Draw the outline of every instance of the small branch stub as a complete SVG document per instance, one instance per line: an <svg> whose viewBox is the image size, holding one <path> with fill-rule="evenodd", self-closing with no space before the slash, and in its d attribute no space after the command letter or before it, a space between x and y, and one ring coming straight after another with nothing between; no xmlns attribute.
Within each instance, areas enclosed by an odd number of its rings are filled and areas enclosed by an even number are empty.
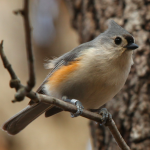
<svg viewBox="0 0 150 150"><path fill-rule="evenodd" d="M16 15L21 14L23 17L24 15L24 10L17 10L12 12Z"/></svg>

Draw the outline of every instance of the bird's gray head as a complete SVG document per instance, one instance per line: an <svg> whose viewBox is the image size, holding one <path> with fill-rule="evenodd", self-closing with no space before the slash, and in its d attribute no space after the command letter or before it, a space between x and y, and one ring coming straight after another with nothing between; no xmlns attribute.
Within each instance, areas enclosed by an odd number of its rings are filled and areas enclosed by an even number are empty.
<svg viewBox="0 0 150 150"><path fill-rule="evenodd" d="M120 52L122 54L123 52L127 52L135 49L139 46L134 43L134 39L132 35L125 30L125 29L120 26L115 22L112 19L109 23L109 27L105 32L100 34L98 37L93 40L93 44L97 47L100 46L109 51L110 51L114 52L112 51Z"/></svg>

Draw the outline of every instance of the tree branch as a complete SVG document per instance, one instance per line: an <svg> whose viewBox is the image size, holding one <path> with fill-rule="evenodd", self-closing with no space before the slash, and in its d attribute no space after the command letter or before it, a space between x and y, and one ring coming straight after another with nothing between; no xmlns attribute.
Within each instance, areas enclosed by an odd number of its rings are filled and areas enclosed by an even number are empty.
<svg viewBox="0 0 150 150"><path fill-rule="evenodd" d="M31 91L29 92L27 92L26 87L22 85L20 81L12 67L7 58L3 50L3 41L1 41L0 46L0 53L4 67L7 69L11 77L10 83L10 87L13 88L15 88L17 92L16 92L15 96L15 100L14 100L11 102L21 101L23 100L25 95L30 98L34 100L35 102L39 102L38 98L35 93Z"/></svg>
<svg viewBox="0 0 150 150"><path fill-rule="evenodd" d="M122 150L130 150L129 146L128 146L122 137L119 131L118 130L116 125L113 119L112 120L107 122L106 125L109 129L112 135L115 139L117 143Z"/></svg>
<svg viewBox="0 0 150 150"><path fill-rule="evenodd" d="M31 30L29 18L29 0L24 0L24 6L23 10L18 10L13 13L18 14L19 12L22 16L24 21L25 34L26 48L28 61L29 75L29 79L27 83L27 85L25 89L29 92L30 92L35 85L35 77L34 64L34 60L32 47L31 40L31 32L30 32Z"/></svg>
<svg viewBox="0 0 150 150"><path fill-rule="evenodd" d="M71 104L55 98L54 97L46 96L48 95L37 94L40 101L51 104L55 105L61 108L65 111L69 111L70 112L75 113L77 110L76 106ZM122 137L117 128L115 124L115 123L111 117L106 123L106 125L109 129L111 133L115 139L117 143L122 150L130 150L130 149ZM86 118L97 122L101 124L102 124L103 120L102 122L102 116L98 114L92 112L84 109L81 115L81 116Z"/></svg>

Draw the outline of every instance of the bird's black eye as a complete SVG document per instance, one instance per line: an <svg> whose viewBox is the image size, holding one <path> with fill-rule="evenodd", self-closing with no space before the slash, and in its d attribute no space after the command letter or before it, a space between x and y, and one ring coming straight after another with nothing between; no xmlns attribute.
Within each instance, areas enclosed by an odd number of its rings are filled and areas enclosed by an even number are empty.
<svg viewBox="0 0 150 150"><path fill-rule="evenodd" d="M119 45L120 43L121 45L122 39L120 37L116 37L115 40L115 44Z"/></svg>

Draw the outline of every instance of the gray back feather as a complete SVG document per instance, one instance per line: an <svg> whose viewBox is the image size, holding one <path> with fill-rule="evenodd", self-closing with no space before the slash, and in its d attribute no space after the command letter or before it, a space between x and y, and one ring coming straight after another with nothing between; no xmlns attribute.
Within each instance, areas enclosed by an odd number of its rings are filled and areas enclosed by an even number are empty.
<svg viewBox="0 0 150 150"><path fill-rule="evenodd" d="M88 43L84 43L80 45L72 50L57 58L53 60L49 60L51 61L49 62L51 65L52 67L53 65L52 69L45 79L41 85L37 90L38 93L43 93L42 89L44 84L45 84L50 76L57 70L61 67L64 66L68 65L69 63L76 60L76 58L77 58L81 55L81 51L85 50L91 47L92 47L92 42L86 42Z"/></svg>
<svg viewBox="0 0 150 150"><path fill-rule="evenodd" d="M88 43L84 43L80 45L72 50L66 53L58 58L53 60L52 63L55 65L59 64L60 60L61 62L63 59L65 64L63 65L68 65L69 62L73 61L81 55L81 50L83 52L85 50L91 47L92 47L92 42L86 42Z"/></svg>

